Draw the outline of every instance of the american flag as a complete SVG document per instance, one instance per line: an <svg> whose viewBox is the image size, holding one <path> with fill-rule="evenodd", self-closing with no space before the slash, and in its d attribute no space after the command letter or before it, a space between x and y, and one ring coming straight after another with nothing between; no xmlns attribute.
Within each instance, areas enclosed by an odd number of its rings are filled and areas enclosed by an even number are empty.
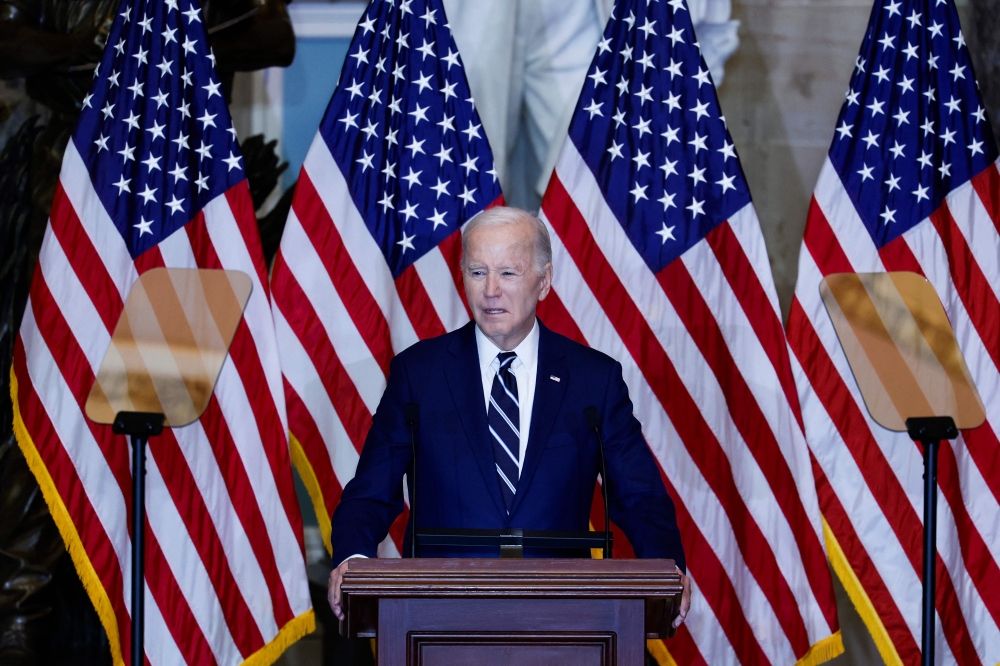
<svg viewBox="0 0 1000 666"><path fill-rule="evenodd" d="M199 421L150 439L147 463L145 650L151 664L236 664L248 660L271 663L286 646L315 627L305 572L301 519L292 480L278 352L268 300L266 270L240 153L206 38L201 10L195 0L128 0L121 3L75 133L68 144L15 352L12 382L18 440L41 487L80 576L105 627L116 665L130 652L130 473L128 440L86 419L83 408L128 293L140 274L156 266L242 270L253 280L252 294L207 409Z"/></svg>
<svg viewBox="0 0 1000 666"><path fill-rule="evenodd" d="M940 448L939 473L936 663L993 664L1000 658L1000 528L1000 445L996 436L1000 425L1000 302L1000 183L996 147L974 77L970 57L952 0L880 0L876 1L828 155L815 188L800 254L798 284L787 327L808 441L816 462L816 478L832 563L887 663L919 664L921 622L922 498L922 450L903 433L889 432L871 420L819 296L822 276L842 272L914 271L927 277L939 294L986 408L988 422Z"/></svg>
<svg viewBox="0 0 1000 666"><path fill-rule="evenodd" d="M673 499L695 589L691 613L675 639L649 647L662 663L816 664L842 652L832 583L825 557L820 515L774 286L764 243L745 180L684 1L619 0L600 42L543 202L541 214L553 235L554 294L540 304L540 317L555 329L607 353L622 363L635 411Z"/></svg>
<svg viewBox="0 0 1000 666"><path fill-rule="evenodd" d="M372 417L385 388L390 358L416 341L455 329L470 321L460 275L461 226L486 207L502 200L490 148L474 105L441 0L373 0L365 10L352 41L340 80L303 165L272 274L273 308L285 381L293 457L314 503L325 543L330 547L330 517L343 488L353 475ZM409 512L402 512L379 551L382 556L398 556Z"/></svg>

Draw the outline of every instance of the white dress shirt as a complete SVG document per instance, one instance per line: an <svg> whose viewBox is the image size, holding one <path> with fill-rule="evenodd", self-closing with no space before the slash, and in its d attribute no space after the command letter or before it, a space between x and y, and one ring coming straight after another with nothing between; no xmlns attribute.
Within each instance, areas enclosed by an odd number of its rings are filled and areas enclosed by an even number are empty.
<svg viewBox="0 0 1000 666"><path fill-rule="evenodd" d="M523 465L530 427L534 392L536 381L538 360L539 326L536 318L533 328L522 342L512 350L518 355L511 365L517 384L519 408L519 441L518 462L519 474ZM498 354L502 351L476 326L475 330L484 395L484 405L488 412L492 388L499 366Z"/></svg>

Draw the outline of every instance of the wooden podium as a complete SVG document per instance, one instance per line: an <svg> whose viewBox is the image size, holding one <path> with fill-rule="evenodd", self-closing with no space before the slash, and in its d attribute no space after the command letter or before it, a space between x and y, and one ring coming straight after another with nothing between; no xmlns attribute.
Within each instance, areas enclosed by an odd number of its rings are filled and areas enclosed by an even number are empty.
<svg viewBox="0 0 1000 666"><path fill-rule="evenodd" d="M377 663L381 666L415 666L501 664L572 664L576 666L643 666L645 657L645 638L669 638L680 603L682 583L671 560L509 559L350 559L341 587L345 619L341 624L342 636L377 638Z"/></svg>

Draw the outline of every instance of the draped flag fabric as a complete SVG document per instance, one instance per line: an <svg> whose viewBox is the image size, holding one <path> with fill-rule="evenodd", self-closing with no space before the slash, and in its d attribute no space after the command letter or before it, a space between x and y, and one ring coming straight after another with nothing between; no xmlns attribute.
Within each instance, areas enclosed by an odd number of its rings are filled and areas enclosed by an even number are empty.
<svg viewBox="0 0 1000 666"><path fill-rule="evenodd" d="M622 363L636 413L674 501L695 592L691 613L675 639L649 646L661 663L817 664L843 652L831 579L823 548L821 521L772 277L760 226L684 1L619 0L600 43L540 211L553 237L554 293L539 305L540 318L557 330L608 353Z"/></svg>
<svg viewBox="0 0 1000 666"><path fill-rule="evenodd" d="M831 562L888 664L916 664L920 662L923 480L921 448L904 433L889 432L871 420L820 297L819 282L827 273L912 271L927 277L941 298L986 409L987 423L941 446L939 465L936 661L940 664L995 664L1000 658L1000 518L1000 404L996 398L1000 389L1000 183L996 146L975 80L953 0L876 0L832 143L813 195L799 261L798 283L787 327L809 445L817 463L816 478Z"/></svg>
<svg viewBox="0 0 1000 666"><path fill-rule="evenodd" d="M501 198L491 151L474 105L441 0L373 0L366 9L355 33L339 82L301 170L292 205L272 273L273 309L285 382L293 458L314 503L325 543L330 548L330 517L343 488L353 475L372 417L385 388L390 358L416 341L451 331L470 321L460 275L461 225ZM382 556L398 556L409 512L403 511L380 548Z"/></svg>
<svg viewBox="0 0 1000 666"><path fill-rule="evenodd" d="M253 290L207 410L198 422L150 438L146 480L145 649L149 664L271 664L289 644L315 627L306 578L300 511L294 491L277 345L269 307L266 270L243 165L196 0L138 0L122 2L74 135L68 144L16 349L11 377L17 439L38 481L86 589L106 629L114 662L121 665L130 651L130 455L128 439L88 420L82 409L132 284L143 271L157 267L238 269L251 277Z"/></svg>

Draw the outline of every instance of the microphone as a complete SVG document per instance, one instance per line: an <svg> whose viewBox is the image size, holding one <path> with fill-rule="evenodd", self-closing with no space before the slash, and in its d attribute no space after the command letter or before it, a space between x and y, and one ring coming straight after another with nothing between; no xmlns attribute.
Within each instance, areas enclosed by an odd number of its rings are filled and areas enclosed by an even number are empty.
<svg viewBox="0 0 1000 666"><path fill-rule="evenodd" d="M416 512L417 478L416 480L417 456L415 434L415 429L419 419L419 406L413 401L405 403L403 411L404 420L410 431L411 443L413 456L412 467L412 477L411 481L412 495L410 505L411 535L411 558L417 558Z"/></svg>
<svg viewBox="0 0 1000 666"><path fill-rule="evenodd" d="M601 433L601 419L598 410L592 405L585 408L583 413L587 427L591 429L596 435L599 446L602 482L601 487L604 507L605 525L605 542L603 555L605 559L611 559L613 556L611 551L610 538L610 522L608 504L608 478L606 468L603 440Z"/></svg>

